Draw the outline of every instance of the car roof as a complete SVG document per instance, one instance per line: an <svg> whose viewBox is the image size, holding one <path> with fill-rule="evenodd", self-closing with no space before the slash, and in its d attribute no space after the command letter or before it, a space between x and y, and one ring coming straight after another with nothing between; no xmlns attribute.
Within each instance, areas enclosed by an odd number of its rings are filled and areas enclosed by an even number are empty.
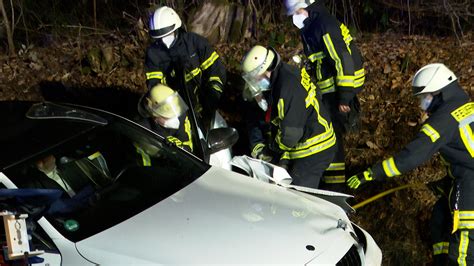
<svg viewBox="0 0 474 266"><path fill-rule="evenodd" d="M43 152L73 137L90 130L98 126L98 124L78 120L64 119L33 119L26 117L26 114L35 102L0 101L0 119L2 126L0 137L0 169L4 169L10 166L32 157L39 153Z"/></svg>

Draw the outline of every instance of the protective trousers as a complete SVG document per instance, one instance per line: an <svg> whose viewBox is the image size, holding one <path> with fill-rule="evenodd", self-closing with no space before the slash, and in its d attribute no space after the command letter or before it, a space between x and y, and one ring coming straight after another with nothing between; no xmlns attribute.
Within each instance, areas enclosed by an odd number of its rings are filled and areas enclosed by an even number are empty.
<svg viewBox="0 0 474 266"><path fill-rule="evenodd" d="M333 160L335 152L336 146L334 145L326 150L303 158L295 159L290 160L289 167L289 173L293 179L292 185L304 186L311 188L319 188L321 178L324 172L328 167Z"/></svg>
<svg viewBox="0 0 474 266"><path fill-rule="evenodd" d="M449 248L449 243L450 231L452 227L452 221L450 212L449 207L448 199L446 196L442 196L435 204L433 208L430 223L431 238L433 251L433 266L443 266L447 265Z"/></svg>
<svg viewBox="0 0 474 266"><path fill-rule="evenodd" d="M474 197L472 188L474 179L472 178L456 179L450 194L450 200L443 196L436 203L433 208L430 226L431 230L431 235L433 247L433 265L474 265Z"/></svg>
<svg viewBox="0 0 474 266"><path fill-rule="evenodd" d="M449 250L448 255L449 265L474 265L474 182L474 171L467 170L463 173L461 178L457 177L454 181L453 187L450 194L450 202L449 202L452 213L453 221L453 229L450 235L449 244Z"/></svg>
<svg viewBox="0 0 474 266"><path fill-rule="evenodd" d="M339 101L337 98L337 93L327 93L322 96L323 104L330 114L331 119L337 139L337 144L336 142L337 150L334 159L324 173L323 178L323 185L325 189L336 191L344 191L345 187L345 161L344 140L344 136L347 131L355 129L359 122L360 105L356 96L350 104L351 111L348 113L341 113L339 110Z"/></svg>

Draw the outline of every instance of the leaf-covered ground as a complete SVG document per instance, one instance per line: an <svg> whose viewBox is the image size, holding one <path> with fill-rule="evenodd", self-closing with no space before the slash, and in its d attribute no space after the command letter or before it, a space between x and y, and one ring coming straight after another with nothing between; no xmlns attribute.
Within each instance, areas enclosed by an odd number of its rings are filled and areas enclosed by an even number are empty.
<svg viewBox="0 0 474 266"><path fill-rule="evenodd" d="M394 153L410 140L418 130L422 119L416 100L411 97L410 81L415 71L427 63L442 62L449 66L459 77L460 82L473 99L474 93L474 38L469 34L461 43L452 38L376 34L360 37L357 41L366 60L366 84L360 98L363 112L361 133L346 136L348 172L355 173ZM38 100L43 99L39 88L53 84L90 90L100 90L105 88L142 93L145 89L143 62L145 44L140 37L111 35L90 40L77 39L59 42L45 42L42 46L21 47L18 57L10 58L0 53L0 100ZM431 261L428 226L430 214L435 198L423 184L443 176L444 172L436 158L417 169L386 183L368 186L355 194L354 205L377 194L405 184L416 185L390 194L359 208L351 218L371 233L383 251L385 265L424 265ZM241 82L238 78L237 67L244 53L254 43L247 42L238 44L216 44L216 49L224 60L229 72L229 84L222 112L231 124L241 129L242 123L238 108ZM275 47L281 54L286 61L301 48L282 45Z"/></svg>

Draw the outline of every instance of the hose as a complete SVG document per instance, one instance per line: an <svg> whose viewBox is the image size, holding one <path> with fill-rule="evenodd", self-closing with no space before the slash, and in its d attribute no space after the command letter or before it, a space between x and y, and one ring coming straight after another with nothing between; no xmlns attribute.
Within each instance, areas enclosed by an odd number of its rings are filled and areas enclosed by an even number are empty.
<svg viewBox="0 0 474 266"><path fill-rule="evenodd" d="M357 209L366 205L369 203L374 201L378 199L394 192L400 190L408 188L411 188L418 187L426 185L422 183L416 183L414 184L408 184L393 188L380 193L352 206L353 209Z"/></svg>

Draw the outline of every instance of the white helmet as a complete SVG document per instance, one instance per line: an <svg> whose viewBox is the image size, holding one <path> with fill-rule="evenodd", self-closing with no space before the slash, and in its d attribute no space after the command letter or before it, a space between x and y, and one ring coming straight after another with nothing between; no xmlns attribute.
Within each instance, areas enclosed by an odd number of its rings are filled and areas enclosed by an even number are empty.
<svg viewBox="0 0 474 266"><path fill-rule="evenodd" d="M260 45L256 45L245 55L242 64L242 70L244 75L253 74L253 76L257 76L263 74L270 66L272 62L275 57L275 53L270 49L268 49Z"/></svg>
<svg viewBox="0 0 474 266"><path fill-rule="evenodd" d="M160 38L165 36L173 32L182 26L182 22L180 18L176 12L172 8L165 6L159 8L154 11L153 15L151 15L149 23L150 29L149 33L152 38Z"/></svg>
<svg viewBox="0 0 474 266"><path fill-rule="evenodd" d="M162 84L158 84L151 89L146 99L146 107L149 113L155 117L172 118L177 117L187 111L188 107L184 101L177 92L173 90L167 86Z"/></svg>
<svg viewBox="0 0 474 266"><path fill-rule="evenodd" d="M315 2L315 0L286 0L284 1L287 12L287 15L292 16L298 9L305 8L309 5Z"/></svg>
<svg viewBox="0 0 474 266"><path fill-rule="evenodd" d="M435 92L439 91L445 87L449 84L457 80L457 78L454 73L443 64L439 63L432 63L434 64L429 64L423 67L415 73L412 83L413 91L414 96L422 94Z"/></svg>

